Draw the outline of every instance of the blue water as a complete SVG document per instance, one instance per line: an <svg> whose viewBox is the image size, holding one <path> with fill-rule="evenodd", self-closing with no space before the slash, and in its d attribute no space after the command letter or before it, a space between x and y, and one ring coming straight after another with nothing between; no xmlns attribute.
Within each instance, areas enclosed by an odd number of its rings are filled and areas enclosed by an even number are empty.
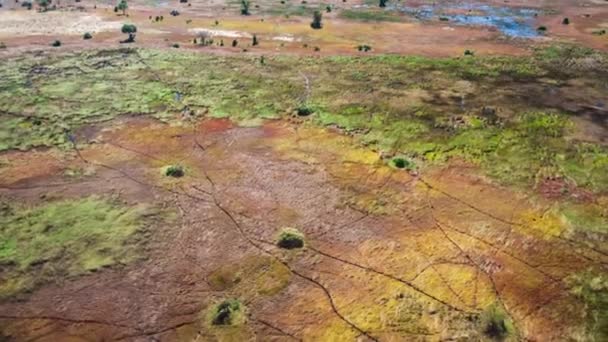
<svg viewBox="0 0 608 342"><path fill-rule="evenodd" d="M461 5L451 6L452 9L470 10L473 12L466 14L442 14L448 8L439 6L432 6L428 5L417 7L394 7L394 9L410 14L422 20L430 20L442 17L448 18L450 22L462 25L483 26L494 27L506 35L512 37L532 38L540 35L534 24L535 15L539 12L531 9L527 9L506 7L496 7L487 5L475 4L469 4L467 5Z"/></svg>

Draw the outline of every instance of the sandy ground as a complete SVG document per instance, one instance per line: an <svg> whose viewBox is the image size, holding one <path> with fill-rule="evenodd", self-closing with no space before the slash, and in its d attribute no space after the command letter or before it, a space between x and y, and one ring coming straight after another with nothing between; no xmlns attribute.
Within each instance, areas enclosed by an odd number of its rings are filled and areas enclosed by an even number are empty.
<svg viewBox="0 0 608 342"><path fill-rule="evenodd" d="M114 13L111 6L105 4L77 3L83 7L77 10L72 6L68 12L58 11L39 13L21 8L14 10L0 9L0 38L8 47L2 54L17 54L23 51L47 48L52 40L59 39L64 43L62 48L76 50L92 44L100 47L117 46L124 37L120 32L120 24L125 23L135 23L138 27L137 44L141 46L170 47L177 42L183 48L198 48L191 43L201 30L205 30L215 37L229 39L239 38L246 39L256 34L262 43L253 49L258 53L275 54L358 54L357 46L363 44L373 46L371 53L391 53L433 56L459 56L467 49L475 50L477 54L494 55L527 54L530 47L561 41L574 42L598 49L608 49L608 35L597 35L592 33L608 26L608 6L600 3L566 1L552 2L532 1L520 2L483 1L500 6L515 6L545 10L535 21L538 26L544 25L550 28L546 36L529 39L513 39L505 37L496 28L464 26L438 20L420 21L412 17L403 16L403 22L362 22L339 19L339 10L358 5L354 3L335 2L336 10L324 14L324 29L312 30L309 26L310 18L293 16L289 17L268 15L264 9L272 8L269 2L262 2L259 9L253 7L251 16L238 16L238 6L231 3L227 5L220 2L183 4L160 3L157 7L153 3L136 1L130 5L128 16ZM92 42L81 42L83 32L104 33ZM243 51L216 48L214 53L234 53ZM169 15L170 9L178 9L181 14L176 17ZM571 25L560 24L564 17L570 17ZM165 18L161 23L149 19L161 15ZM250 41L239 46L251 50ZM412 1L411 6L419 4Z"/></svg>

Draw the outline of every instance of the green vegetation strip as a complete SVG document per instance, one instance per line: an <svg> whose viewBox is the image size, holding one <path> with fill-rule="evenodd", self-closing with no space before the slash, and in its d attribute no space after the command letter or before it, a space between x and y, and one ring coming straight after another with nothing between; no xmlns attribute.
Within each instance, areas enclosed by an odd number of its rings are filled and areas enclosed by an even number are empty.
<svg viewBox="0 0 608 342"><path fill-rule="evenodd" d="M15 208L4 204L0 217L0 262L3 280L0 284L0 298L9 296L32 289L43 282L78 275L116 264L124 264L137 260L139 253L138 233L143 231L144 217L154 213L144 207L122 208L106 200L94 197L77 200L53 202L32 208Z"/></svg>
<svg viewBox="0 0 608 342"><path fill-rule="evenodd" d="M569 139L575 128L570 118L554 105L545 105L540 99L549 85L565 87L575 81L581 83L570 96L584 104L598 99L585 94L606 94L608 61L604 54L579 48L558 46L540 50L530 57L470 57L435 59L412 56L333 57L320 58L274 57L261 66L254 58L212 56L185 52L129 49L87 52L60 56L29 57L8 60L0 65L0 150L25 149L40 146L68 146L71 132L84 125L109 120L121 115L148 115L167 121L183 121L185 112L195 116L228 117L244 125L258 125L262 120L282 117L306 108L309 119L321 125L331 125L356 133L363 143L378 149L392 152L422 163L441 163L453 158L460 158L480 165L489 175L506 184L528 187L538 179L547 175L564 177L591 191L600 192L608 190L608 149L601 145ZM485 106L504 109L506 115L498 116L491 111L484 113Z"/></svg>

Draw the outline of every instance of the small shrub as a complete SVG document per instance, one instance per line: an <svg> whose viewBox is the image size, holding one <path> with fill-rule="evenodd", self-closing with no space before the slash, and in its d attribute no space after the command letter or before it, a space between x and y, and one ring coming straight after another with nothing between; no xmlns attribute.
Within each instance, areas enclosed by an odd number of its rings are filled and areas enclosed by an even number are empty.
<svg viewBox="0 0 608 342"><path fill-rule="evenodd" d="M545 26L539 26L537 29L538 32L543 33L547 31L547 27Z"/></svg>
<svg viewBox="0 0 608 342"><path fill-rule="evenodd" d="M388 0L379 0L379 7L383 8L386 7L386 2L387 4Z"/></svg>
<svg viewBox="0 0 608 342"><path fill-rule="evenodd" d="M213 308L211 322L214 325L234 325L239 323L239 320L243 319L242 309L242 305L239 300L235 299L229 299L222 302L218 304Z"/></svg>
<svg viewBox="0 0 608 342"><path fill-rule="evenodd" d="M180 15L179 11L175 10L172 10L170 13L171 16L178 16Z"/></svg>
<svg viewBox="0 0 608 342"><path fill-rule="evenodd" d="M296 108L296 112L298 116L308 116L314 113L314 109L309 106L305 104L301 104Z"/></svg>
<svg viewBox="0 0 608 342"><path fill-rule="evenodd" d="M474 56L474 51L468 49L464 51L464 55L467 56Z"/></svg>
<svg viewBox="0 0 608 342"><path fill-rule="evenodd" d="M29 10L33 9L32 8L32 2L30 1L25 1L21 3L21 6L28 9Z"/></svg>
<svg viewBox="0 0 608 342"><path fill-rule="evenodd" d="M439 20L442 21L446 22L450 20L448 17L447 17L441 16L443 17L439 17Z"/></svg>
<svg viewBox="0 0 608 342"><path fill-rule="evenodd" d="M494 340L502 341L512 334L513 330L512 324L506 314L500 308L495 305L493 305L484 312L481 317L483 332L485 335Z"/></svg>
<svg viewBox="0 0 608 342"><path fill-rule="evenodd" d="M56 47L60 47L62 45L61 41L57 40L53 41L51 44L51 46Z"/></svg>
<svg viewBox="0 0 608 342"><path fill-rule="evenodd" d="M570 23L569 17L568 19L567 17L563 19L562 24L565 25L569 25Z"/></svg>
<svg viewBox="0 0 608 342"><path fill-rule="evenodd" d="M279 236L277 241L277 245L281 248L287 249L291 249L302 248L304 245L304 235L296 229L292 228L283 228Z"/></svg>
<svg viewBox="0 0 608 342"><path fill-rule="evenodd" d="M232 41L232 47L236 47L238 45L238 41L236 39Z"/></svg>
<svg viewBox="0 0 608 342"><path fill-rule="evenodd" d="M83 39L86 40L92 39L92 35L88 32L87 32L83 35Z"/></svg>
<svg viewBox="0 0 608 342"><path fill-rule="evenodd" d="M185 173L183 167L179 165L172 165L167 167L166 167L164 171L165 176L177 178L184 176Z"/></svg>
<svg viewBox="0 0 608 342"><path fill-rule="evenodd" d="M360 45L358 46L357 47L358 51L367 52L372 50L372 47L368 45Z"/></svg>
<svg viewBox="0 0 608 342"><path fill-rule="evenodd" d="M171 47L176 48L180 48L180 45L177 43L175 43L171 45L173 46Z"/></svg>
<svg viewBox="0 0 608 342"><path fill-rule="evenodd" d="M5 43L4 42L0 42L0 49L6 49L7 47Z"/></svg>
<svg viewBox="0 0 608 342"><path fill-rule="evenodd" d="M326 8L326 12L329 13L333 10L332 9L330 5L327 5Z"/></svg>
<svg viewBox="0 0 608 342"><path fill-rule="evenodd" d="M180 3L186 3L189 1L187 0L180 0Z"/></svg>
<svg viewBox="0 0 608 342"><path fill-rule="evenodd" d="M260 43L259 42L256 35L254 33L252 40L252 46L256 46Z"/></svg>
<svg viewBox="0 0 608 342"><path fill-rule="evenodd" d="M320 51L320 47L319 46L315 46L314 49L315 52L319 52Z"/></svg>

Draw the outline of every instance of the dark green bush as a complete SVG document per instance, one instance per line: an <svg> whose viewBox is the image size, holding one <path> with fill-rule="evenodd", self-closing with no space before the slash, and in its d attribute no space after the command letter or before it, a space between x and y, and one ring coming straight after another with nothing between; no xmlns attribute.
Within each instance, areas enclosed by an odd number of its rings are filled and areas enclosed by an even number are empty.
<svg viewBox="0 0 608 342"><path fill-rule="evenodd" d="M173 165L166 167L165 172L164 172L166 176L178 178L184 176L185 173L183 167L179 165Z"/></svg>
<svg viewBox="0 0 608 342"><path fill-rule="evenodd" d="M92 39L92 35L88 32L87 32L83 35L83 39L86 40Z"/></svg>
<svg viewBox="0 0 608 342"><path fill-rule="evenodd" d="M241 317L242 304L236 299L228 299L230 300L225 300L217 305L213 309L211 323L214 325L231 325L236 324L240 315Z"/></svg>
<svg viewBox="0 0 608 342"><path fill-rule="evenodd" d="M51 44L51 46L56 47L60 47L62 45L61 41L57 40L53 41Z"/></svg>
<svg viewBox="0 0 608 342"><path fill-rule="evenodd" d="M314 109L309 106L305 104L301 104L296 108L296 112L298 116L308 116L314 113Z"/></svg>
<svg viewBox="0 0 608 342"><path fill-rule="evenodd" d="M390 165L391 165L396 168L401 169L412 170L415 166L413 162L403 157L395 157L390 161Z"/></svg>
<svg viewBox="0 0 608 342"><path fill-rule="evenodd" d="M505 312L497 306L493 305L482 313L481 320L482 324L483 332L486 336L493 340L499 341L503 341L513 333L513 327L511 322Z"/></svg>

